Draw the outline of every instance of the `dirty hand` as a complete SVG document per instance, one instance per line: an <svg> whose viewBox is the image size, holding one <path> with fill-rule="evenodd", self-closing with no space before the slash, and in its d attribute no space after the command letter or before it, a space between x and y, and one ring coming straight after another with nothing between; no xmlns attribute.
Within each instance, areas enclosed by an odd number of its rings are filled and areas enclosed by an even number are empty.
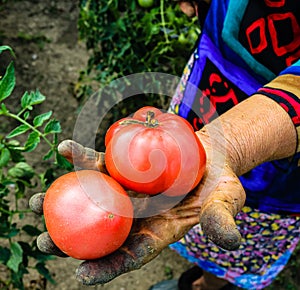
<svg viewBox="0 0 300 290"><path fill-rule="evenodd" d="M296 131L290 117L282 107L272 100L261 95L257 94L240 103L207 125L197 134L203 145L207 155L207 165L205 174L199 185L174 207L157 215L145 218L137 218L134 222L132 231L122 247L112 254L97 260L83 262L77 270L77 278L84 284L91 285L107 282L122 274L139 268L157 256L165 247L181 238L192 227L200 222L204 233L216 244L226 249L237 249L241 238L233 218L242 207L245 199L244 191L237 177L266 161L275 160L292 156L296 150L297 139ZM59 145L59 152L69 160L87 169L105 170L104 155L83 147L72 141L65 141ZM62 255L45 232L38 240L38 247L44 252ZM42 214L43 194L36 194L30 201L31 207L35 212Z"/></svg>
<svg viewBox="0 0 300 290"><path fill-rule="evenodd" d="M245 198L243 189L236 176L228 166L224 164L224 159L220 152L211 149L210 137L204 132L198 134L207 153L208 164L206 172L200 185L175 206L168 210L150 217L135 219L131 232L124 245L115 252L107 256L97 260L83 262L77 269L77 279L87 285L103 284L122 274L139 268L154 258L165 248L170 244L177 241L195 225L200 222L209 237L218 245L226 249L232 250L238 248L241 238L234 221L233 217L243 206ZM59 145L59 153L73 163L80 164L81 168L99 170L105 173L104 154L84 147L74 141L66 140ZM62 257L67 256L56 247L47 233L43 233L38 239L38 247L43 252L57 255ZM33 196L30 201L31 210L42 215L42 209L44 194L40 193ZM213 162L209 162L212 154L219 157ZM144 207L153 206L149 197ZM142 211L144 209L140 208L136 210Z"/></svg>

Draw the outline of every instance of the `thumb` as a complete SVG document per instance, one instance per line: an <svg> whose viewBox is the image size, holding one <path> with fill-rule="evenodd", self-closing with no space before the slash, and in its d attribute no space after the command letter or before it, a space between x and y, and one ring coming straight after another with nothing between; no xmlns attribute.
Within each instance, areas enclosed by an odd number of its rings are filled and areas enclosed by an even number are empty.
<svg viewBox="0 0 300 290"><path fill-rule="evenodd" d="M107 173L104 159L104 152L98 152L90 148L85 147L78 143L72 140L64 140L59 144L58 148L58 152L63 156L70 162L74 164L74 166L86 169L97 170L102 171L100 172Z"/></svg>
<svg viewBox="0 0 300 290"><path fill-rule="evenodd" d="M235 215L240 211L244 204L245 200L245 192L238 178L230 169L226 169L226 173L221 176L220 180L215 189L205 200L201 209L200 216L200 224L203 231L210 240L220 247L226 250L235 250L239 248L241 241L241 236L234 220Z"/></svg>

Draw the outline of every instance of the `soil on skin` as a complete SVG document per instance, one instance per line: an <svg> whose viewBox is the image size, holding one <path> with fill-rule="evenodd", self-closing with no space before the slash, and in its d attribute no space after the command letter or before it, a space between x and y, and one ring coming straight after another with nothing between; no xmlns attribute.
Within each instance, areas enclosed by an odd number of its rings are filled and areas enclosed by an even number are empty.
<svg viewBox="0 0 300 290"><path fill-rule="evenodd" d="M88 58L88 53L85 48L85 44L78 41L77 20L79 11L77 1L54 1L48 0L42 1L33 0L29 1L8 1L0 6L0 17L1 21L0 34L0 44L11 46L17 56L14 60L17 84L10 102L9 106L13 107L19 103L19 99L24 92L39 89L48 99L38 108L42 113L53 109L53 116L60 121L63 131L60 136L61 140L72 138L79 104L73 93L80 71L85 68ZM156 259L141 269L124 275L105 285L90 287L81 285L75 278L75 269L80 262L70 258L66 259L58 258L48 263L48 267L56 281L56 285L44 282L35 272L31 272L26 278L31 289L63 290L90 289L129 290L146 290L152 285L171 276L178 277L181 272L190 267L190 264L175 253L167 249ZM36 169L48 165L42 162L42 152L36 152L29 162ZM11 59L9 53L3 53L0 58L0 67L1 73ZM41 222L41 218L32 214L27 217L25 223L36 225ZM43 151L43 146L39 149ZM2 266L0 271L3 272Z"/></svg>
<svg viewBox="0 0 300 290"><path fill-rule="evenodd" d="M26 91L39 89L47 98L40 108L41 112L53 110L54 117L60 121L63 131L60 140L72 138L75 123L79 105L73 93L80 71L84 69L87 63L88 55L84 44L78 41L77 21L79 9L77 1L37 0L26 1L8 0L0 1L0 17L1 21L0 34L0 44L9 45L14 49L16 55L15 64L17 84L10 106L14 106L20 96ZM152 285L162 280L170 278L177 278L182 272L191 267L191 264L167 248L154 260L140 269L130 273L122 275L106 285L90 287L83 286L77 282L74 275L76 267L80 262L73 259L65 259L59 258L47 264L57 284L45 283L34 271L26 277L30 289L64 290L88 289L131 290L147 290ZM296 254L287 268L272 286L267 289L299 289L298 276L295 271L299 271L299 263ZM48 164L41 161L42 152L36 152L30 161L34 168L44 167ZM0 74L3 70L11 59L8 54L3 53L0 58ZM28 216L25 222L35 225L41 223L41 218L33 214ZM3 275L3 270L0 264L0 271Z"/></svg>

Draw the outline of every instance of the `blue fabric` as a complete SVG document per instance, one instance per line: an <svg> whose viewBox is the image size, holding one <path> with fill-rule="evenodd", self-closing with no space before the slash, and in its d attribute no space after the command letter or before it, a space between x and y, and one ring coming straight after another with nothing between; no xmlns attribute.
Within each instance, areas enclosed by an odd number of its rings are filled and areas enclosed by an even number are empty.
<svg viewBox="0 0 300 290"><path fill-rule="evenodd" d="M250 0L241 0L237 2L233 1L230 1L224 24L224 28L222 32L222 37L229 47L239 55L247 64L251 69L259 75L264 77L268 81L272 80L276 75L267 68L254 59L254 58L241 44L238 40L238 36L240 24L249 1Z"/></svg>
<svg viewBox="0 0 300 290"><path fill-rule="evenodd" d="M246 192L247 196L246 204L250 206L261 210L265 212L270 212L283 214L300 213L300 194L299 190L300 182L300 168L297 166L298 160L291 161L286 159L275 162L268 162L258 166L245 175L240 177L240 180Z"/></svg>
<svg viewBox="0 0 300 290"><path fill-rule="evenodd" d="M220 95L224 99L228 97L229 102L232 102L231 96L235 94L239 101L240 101L254 93L271 79L276 76L269 70L257 62L242 46L238 41L239 24L250 0L233 1L227 0L212 0L194 57L194 61L178 112L183 117L187 119L192 123L189 117L194 110L195 115L202 119L202 124L206 124L212 120L211 116L216 117L216 114L212 111L199 112L199 102L204 100L199 97L199 87L202 91L201 82L206 78L204 86L205 91L208 91L210 96L217 100L218 96L209 86L210 79L206 75L215 74L222 76L222 80L218 82L218 85L226 84L232 87L231 91L227 92L227 95ZM246 204L252 207L270 212L279 213L300 213L300 171L298 168L298 163L299 155L294 161L284 160L262 164L240 178L247 194L247 199ZM293 65L283 70L282 74L291 74L300 75L300 60ZM210 70L213 66L214 71L207 71L207 63L210 63ZM202 111L206 108L200 107ZM193 105L197 110L193 109Z"/></svg>
<svg viewBox="0 0 300 290"><path fill-rule="evenodd" d="M221 36L222 35L223 27L228 7L230 0L216 1L211 0L211 2L209 11L206 18L204 27L203 28L202 35L207 35L211 40L215 46L219 48L221 54L232 60L237 65L241 66L245 68L247 66L242 59L232 50L225 44L225 42Z"/></svg>
<svg viewBox="0 0 300 290"><path fill-rule="evenodd" d="M280 73L280 75L287 74L292 74L300 76L300 60L299 60L292 65L293 66L288 67Z"/></svg>

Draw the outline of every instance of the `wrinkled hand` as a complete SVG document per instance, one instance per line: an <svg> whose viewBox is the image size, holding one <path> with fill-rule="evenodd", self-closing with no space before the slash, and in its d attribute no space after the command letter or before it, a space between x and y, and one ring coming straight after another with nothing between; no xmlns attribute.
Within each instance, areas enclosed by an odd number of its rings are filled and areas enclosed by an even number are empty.
<svg viewBox="0 0 300 290"><path fill-rule="evenodd" d="M207 169L200 185L185 197L181 202L171 209L157 215L145 218L135 218L131 232L124 245L115 252L107 256L97 260L83 262L78 268L76 274L78 280L87 285L102 284L107 282L122 274L139 268L154 258L165 248L170 244L177 241L195 225L200 222L204 231L213 242L225 249L233 250L239 247L241 237L237 229L233 218L243 205L245 198L244 191L236 176L226 164L221 156L215 158L219 153L211 146L207 133L203 132L199 135L207 154ZM84 147L74 141L66 140L59 145L59 153L69 160L86 169L97 169L105 173L104 154ZM41 251L60 256L66 256L53 243L47 232L38 237L38 246ZM31 210L42 215L42 209L44 194L40 193L33 196L30 201ZM211 161L214 154L214 162ZM146 201L145 207L149 206ZM215 163L215 159L220 161ZM140 208L136 210L144 210Z"/></svg>

